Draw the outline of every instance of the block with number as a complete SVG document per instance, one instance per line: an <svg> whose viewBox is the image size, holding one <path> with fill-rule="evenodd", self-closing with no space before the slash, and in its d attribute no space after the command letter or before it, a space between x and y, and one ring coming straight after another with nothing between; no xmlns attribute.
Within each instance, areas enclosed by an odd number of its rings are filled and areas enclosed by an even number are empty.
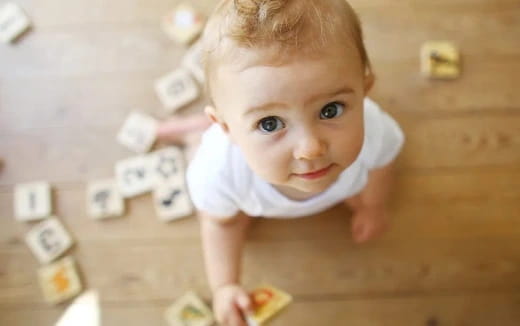
<svg viewBox="0 0 520 326"><path fill-rule="evenodd" d="M51 215L51 186L46 182L34 182L32 183L18 184L15 188L15 214L17 220L26 221L42 219Z"/></svg>
<svg viewBox="0 0 520 326"><path fill-rule="evenodd" d="M245 317L249 326L258 326L262 325L280 311L292 302L292 296L270 285L263 285L251 291L251 297L253 302L254 312L252 315Z"/></svg>
<svg viewBox="0 0 520 326"><path fill-rule="evenodd" d="M109 179L111 180L101 180L88 183L87 192L87 207L90 218L101 219L120 216L124 214L124 200L120 193L119 189L115 180Z"/></svg>
<svg viewBox="0 0 520 326"><path fill-rule="evenodd" d="M193 214L193 207L185 184L182 180L181 182L173 182L170 184L164 184L157 186L154 190L153 194L154 206L159 219L163 221L169 221L187 217Z"/></svg>
<svg viewBox="0 0 520 326"><path fill-rule="evenodd" d="M184 171L185 169L183 153L179 147L171 146L153 152L147 155L149 159L149 162L154 181L153 180L154 185L159 185L177 180L181 180L184 179Z"/></svg>
<svg viewBox="0 0 520 326"><path fill-rule="evenodd" d="M457 49L452 43L443 41L431 41L424 43L421 49L421 71L424 75L432 78L447 79L452 79L457 78L460 74L460 57Z"/></svg>
<svg viewBox="0 0 520 326"><path fill-rule="evenodd" d="M118 134L117 139L120 144L138 153L144 153L148 152L155 142L158 123L155 119L150 116L137 112L133 112L127 118Z"/></svg>
<svg viewBox="0 0 520 326"><path fill-rule="evenodd" d="M202 59L203 53L202 42L197 42L187 51L182 61L182 66L189 70L198 82L203 86L205 82L205 74Z"/></svg>
<svg viewBox="0 0 520 326"><path fill-rule="evenodd" d="M211 326L214 322L213 314L206 304L193 292L188 292L188 293L175 302L172 306L169 307L165 313L165 318L170 326Z"/></svg>
<svg viewBox="0 0 520 326"><path fill-rule="evenodd" d="M25 240L27 244L38 260L42 263L48 263L56 259L68 250L73 244L73 242L69 234L57 218L51 217L35 225L26 235Z"/></svg>
<svg viewBox="0 0 520 326"><path fill-rule="evenodd" d="M180 44L187 44L191 42L200 35L204 27L205 21L205 17L203 15L190 5L185 3L177 6L175 10L165 16L162 22L162 26L167 35Z"/></svg>
<svg viewBox="0 0 520 326"><path fill-rule="evenodd" d="M125 198L136 196L151 191L153 187L153 175L151 172L148 156L143 155L138 156L122 160L117 162L115 168L116 181L120 194Z"/></svg>
<svg viewBox="0 0 520 326"><path fill-rule="evenodd" d="M0 42L6 43L13 42L23 33L30 28L31 24L29 19L21 8L17 4L13 3L7 3L3 4L0 4Z"/></svg>
<svg viewBox="0 0 520 326"><path fill-rule="evenodd" d="M196 84L188 72L184 68L180 68L159 79L155 85L156 92L164 107L173 112L197 99L199 95L199 90Z"/></svg>
<svg viewBox="0 0 520 326"><path fill-rule="evenodd" d="M52 304L60 303L74 297L80 293L82 289L81 282L76 268L74 259L70 257L66 257L52 264L41 267L38 271L38 277L40 285L42 289L45 301Z"/></svg>

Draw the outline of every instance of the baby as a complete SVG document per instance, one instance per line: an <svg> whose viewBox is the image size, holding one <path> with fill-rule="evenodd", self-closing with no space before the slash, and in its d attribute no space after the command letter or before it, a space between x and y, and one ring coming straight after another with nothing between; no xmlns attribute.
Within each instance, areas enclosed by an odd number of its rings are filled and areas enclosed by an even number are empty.
<svg viewBox="0 0 520 326"><path fill-rule="evenodd" d="M391 185L393 163L405 140L399 125L374 102L366 97L375 80L364 45L359 20L346 0L222 0L210 18L203 37L208 92L212 105L205 109L208 118L195 117L172 126L171 122L161 126L159 136L162 140L193 129L208 127L187 170L187 182L192 200L200 216L206 268L214 299L213 306L217 320L224 325L245 325L243 316L252 310L251 303L246 291L240 285L241 253L248 224L253 217L293 218L311 215L343 202L353 210L352 233L354 241L361 243L382 233L387 225L386 205Z"/></svg>

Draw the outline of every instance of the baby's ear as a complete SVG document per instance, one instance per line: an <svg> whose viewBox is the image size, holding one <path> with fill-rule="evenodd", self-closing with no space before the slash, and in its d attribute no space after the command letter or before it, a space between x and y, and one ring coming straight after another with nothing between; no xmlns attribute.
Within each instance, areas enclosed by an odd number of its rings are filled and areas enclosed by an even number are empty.
<svg viewBox="0 0 520 326"><path fill-rule="evenodd" d="M229 129L226 123L220 118L219 117L214 106L207 105L204 110L205 113L210 119L212 121L215 123L219 124L224 132L227 133L229 132Z"/></svg>
<svg viewBox="0 0 520 326"><path fill-rule="evenodd" d="M375 75L370 71L369 70L365 76L364 82L365 94L369 94L367 93L372 89L375 82Z"/></svg>

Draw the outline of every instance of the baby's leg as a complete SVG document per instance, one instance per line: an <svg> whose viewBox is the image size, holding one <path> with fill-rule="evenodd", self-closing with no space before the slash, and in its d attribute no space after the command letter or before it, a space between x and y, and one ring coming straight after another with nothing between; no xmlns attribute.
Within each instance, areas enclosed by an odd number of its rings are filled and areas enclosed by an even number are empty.
<svg viewBox="0 0 520 326"><path fill-rule="evenodd" d="M174 116L163 122L158 126L157 137L158 141L166 143L170 143L185 144L190 137L190 134L197 133L201 133L211 125L211 120L203 112L185 117L180 117Z"/></svg>

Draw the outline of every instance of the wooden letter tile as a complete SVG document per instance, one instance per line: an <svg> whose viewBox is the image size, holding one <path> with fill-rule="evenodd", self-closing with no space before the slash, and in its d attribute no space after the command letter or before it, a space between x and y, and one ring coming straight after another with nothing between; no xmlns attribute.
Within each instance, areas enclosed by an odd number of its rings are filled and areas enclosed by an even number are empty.
<svg viewBox="0 0 520 326"><path fill-rule="evenodd" d="M23 221L36 220L51 216L51 190L50 185L46 182L34 182L32 183L18 184L15 188L15 213L16 219Z"/></svg>
<svg viewBox="0 0 520 326"><path fill-rule="evenodd" d="M88 184L87 195L87 205L89 216L96 219L101 219L120 216L124 214L124 200L120 193L116 181L111 179L109 180L101 180L92 182Z"/></svg>
<svg viewBox="0 0 520 326"><path fill-rule="evenodd" d="M21 8L17 4L11 3L7 3L3 4L0 4L0 42L6 43L13 42L30 27L31 23L30 23L29 19Z"/></svg>
<svg viewBox="0 0 520 326"><path fill-rule="evenodd" d="M70 257L66 257L61 260L49 265L41 267L38 271L38 277L40 285L42 289L45 301L52 304L56 304L67 300L79 294L82 290L82 286L76 269L74 260Z"/></svg>
<svg viewBox="0 0 520 326"><path fill-rule="evenodd" d="M188 72L184 68L180 68L161 78L156 83L155 88L158 96L164 107L173 112L195 100L199 95L199 89Z"/></svg>
<svg viewBox="0 0 520 326"><path fill-rule="evenodd" d="M27 244L38 260L42 263L48 263L54 260L60 256L72 246L73 242L69 234L57 218L53 217L41 222L34 226L27 234L25 238Z"/></svg>
<svg viewBox="0 0 520 326"><path fill-rule="evenodd" d="M156 139L157 121L153 118L147 115L135 112L134 112L129 115L119 133L118 132L117 141L124 146L138 153L145 153L149 151Z"/></svg>
<svg viewBox="0 0 520 326"><path fill-rule="evenodd" d="M153 176L150 170L150 166L148 157L143 155L138 156L119 161L116 164L115 169L116 181L121 195L125 198L136 196L152 190L153 186Z"/></svg>

